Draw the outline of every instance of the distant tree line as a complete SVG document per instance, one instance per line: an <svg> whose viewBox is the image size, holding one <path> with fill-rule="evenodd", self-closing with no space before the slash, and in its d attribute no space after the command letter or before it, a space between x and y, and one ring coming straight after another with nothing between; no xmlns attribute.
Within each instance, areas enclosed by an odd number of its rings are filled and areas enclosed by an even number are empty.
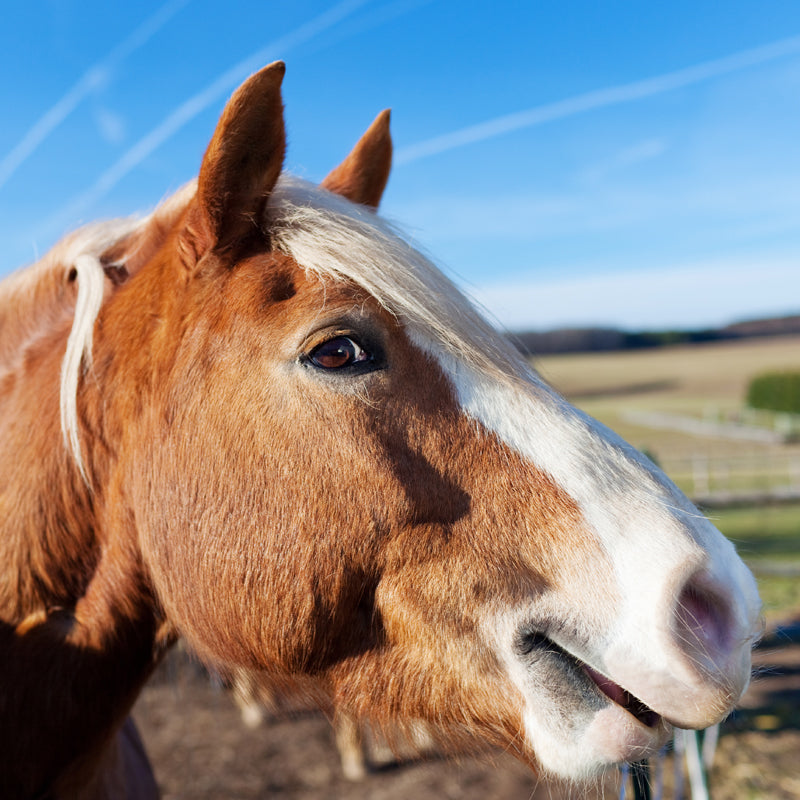
<svg viewBox="0 0 800 800"><path fill-rule="evenodd" d="M792 316L736 323L725 327L693 330L642 331L633 332L610 328L567 328L545 331L528 331L511 334L511 338L524 354L539 355L573 352L595 352L649 348L766 336L800 334L800 315Z"/></svg>

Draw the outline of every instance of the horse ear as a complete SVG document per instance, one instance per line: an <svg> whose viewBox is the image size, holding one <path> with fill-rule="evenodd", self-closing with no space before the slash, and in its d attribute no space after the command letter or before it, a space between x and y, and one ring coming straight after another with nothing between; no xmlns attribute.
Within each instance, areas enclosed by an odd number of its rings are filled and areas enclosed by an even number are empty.
<svg viewBox="0 0 800 800"><path fill-rule="evenodd" d="M392 144L390 132L390 109L381 112L344 161L323 180L321 186L352 201L377 209L388 180L392 158Z"/></svg>
<svg viewBox="0 0 800 800"><path fill-rule="evenodd" d="M275 185L282 168L286 144L281 93L280 89L285 70L284 62L274 62L253 75L239 87L225 106L201 165L198 182L197 199L203 232L209 238L201 245L219 250L224 249L259 229L268 197Z"/></svg>

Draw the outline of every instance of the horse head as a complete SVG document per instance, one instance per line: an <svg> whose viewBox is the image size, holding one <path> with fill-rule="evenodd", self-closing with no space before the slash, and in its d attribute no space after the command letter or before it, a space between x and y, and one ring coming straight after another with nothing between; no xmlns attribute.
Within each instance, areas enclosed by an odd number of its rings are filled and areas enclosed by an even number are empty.
<svg viewBox="0 0 800 800"><path fill-rule="evenodd" d="M64 422L98 507L155 601L159 622L186 638L203 658L222 670L255 670L287 680L311 678L338 707L386 720L426 719L450 735L476 737L513 749L524 759L562 775L581 779L620 761L641 759L662 745L671 725L700 728L724 718L746 687L759 606L754 580L731 546L654 464L553 391L431 262L376 213L392 161L388 113L381 114L347 159L318 187L282 174L285 140L280 88L284 65L275 63L250 78L226 105L197 178L157 219L136 228L76 275L79 284L93 268L105 283L92 332L92 371L74 371L77 401ZM73 353L88 353L87 336L73 344Z"/></svg>

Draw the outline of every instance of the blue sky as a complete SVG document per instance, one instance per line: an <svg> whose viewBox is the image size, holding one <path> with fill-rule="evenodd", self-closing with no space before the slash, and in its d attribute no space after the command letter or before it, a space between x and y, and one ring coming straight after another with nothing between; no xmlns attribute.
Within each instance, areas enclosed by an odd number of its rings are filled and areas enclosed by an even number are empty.
<svg viewBox="0 0 800 800"><path fill-rule="evenodd" d="M209 0L143 0L135 4L92 0L32 0L7 7L0 35L0 236L0 275L33 260L69 229L93 219L144 212L195 174L225 99L247 74L278 57L288 62L284 93L290 147L286 167L316 181L338 162L381 109L391 106L396 159L382 211L398 222L505 326L513 329L602 324L629 328L701 326L800 310L800 5L794 0L646 3L636 2L493 3L444 0L366 0L220 3Z"/></svg>

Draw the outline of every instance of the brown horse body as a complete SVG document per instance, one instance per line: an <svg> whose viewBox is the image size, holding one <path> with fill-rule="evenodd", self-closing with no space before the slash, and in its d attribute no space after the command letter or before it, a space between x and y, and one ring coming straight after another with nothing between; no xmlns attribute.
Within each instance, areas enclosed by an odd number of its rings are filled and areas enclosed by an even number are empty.
<svg viewBox="0 0 800 800"><path fill-rule="evenodd" d="M0 766L2 797L123 797L151 797L156 790L127 714L140 688L167 647L180 636L221 672L251 671L278 685L301 683L344 712L390 721L426 720L450 739L477 737L513 749L531 763L576 779L654 751L671 725L702 727L726 715L747 683L758 601L751 577L728 544L651 464L554 394L427 261L374 214L390 169L388 114L383 114L321 189L281 176L284 150L280 63L253 76L229 101L202 164L199 179L142 222L106 224L79 232L0 287Z"/></svg>

